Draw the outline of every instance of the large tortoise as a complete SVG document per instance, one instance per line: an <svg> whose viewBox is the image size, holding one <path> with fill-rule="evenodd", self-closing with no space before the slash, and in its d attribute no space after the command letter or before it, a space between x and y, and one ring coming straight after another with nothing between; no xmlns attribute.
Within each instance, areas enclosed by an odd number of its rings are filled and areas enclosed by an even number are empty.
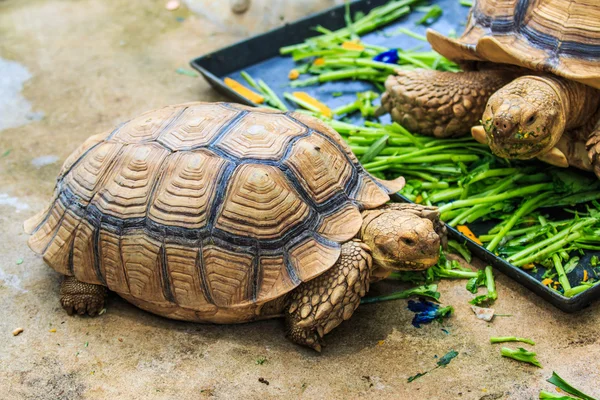
<svg viewBox="0 0 600 400"><path fill-rule="evenodd" d="M321 351L322 336L350 317L373 280L381 279L394 270L421 270L437 262L440 243L446 231L435 208L404 204L387 204L390 194L401 188L405 180L379 181L365 171L337 133L316 119L299 113L285 113L224 103L192 103L153 110L104 134L92 136L66 160L59 175L53 201L47 209L25 222L31 249L43 255L45 262L65 277L61 287L61 303L68 313L96 315L103 307L106 287L141 308L164 317L197 322L234 323L285 316L288 337L294 341Z"/></svg>
<svg viewBox="0 0 600 400"><path fill-rule="evenodd" d="M528 159L536 157L555 165L565 167L571 165L586 170L593 170L600 178L600 4L599 0L476 0L471 10L465 31L459 39L449 38L429 29L426 38L435 50L448 58L459 62L469 71L457 73L420 70L405 72L389 77L385 84L387 91L382 100L383 105L391 114L393 119L413 130L441 137L463 134L474 126L472 133L479 142L488 143L495 154L507 158Z"/></svg>

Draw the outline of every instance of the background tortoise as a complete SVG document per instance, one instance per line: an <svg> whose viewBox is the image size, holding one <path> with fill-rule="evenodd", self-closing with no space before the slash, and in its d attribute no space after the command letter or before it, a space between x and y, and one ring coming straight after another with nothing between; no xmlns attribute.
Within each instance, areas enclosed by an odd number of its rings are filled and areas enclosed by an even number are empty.
<svg viewBox="0 0 600 400"><path fill-rule="evenodd" d="M457 73L420 70L406 72L388 78L382 104L395 120L412 130L441 137L463 134L474 125L484 124L473 129L472 133L480 142L489 144L493 152L501 157L524 159L537 157L552 164L564 167L571 165L586 170L593 170L600 177L600 80L600 0L476 0L471 10L465 31L459 39L447 38L432 30L427 31L427 39L435 50L448 58L459 62L470 71Z"/></svg>
<svg viewBox="0 0 600 400"><path fill-rule="evenodd" d="M287 113L223 103L189 103L148 112L106 134L92 136L66 160L59 175L54 198L48 209L26 221L25 230L32 234L28 243L53 269L66 276L61 287L61 303L69 313L96 315L103 307L106 287L143 309L170 318L199 322L232 323L285 316L288 335L293 341L320 350L323 335L350 317L367 291L370 281L385 277L391 270L424 269L437 262L442 228L436 209L406 204L384 204L405 183L402 178L387 183L367 174L338 134L317 119L298 113Z"/></svg>

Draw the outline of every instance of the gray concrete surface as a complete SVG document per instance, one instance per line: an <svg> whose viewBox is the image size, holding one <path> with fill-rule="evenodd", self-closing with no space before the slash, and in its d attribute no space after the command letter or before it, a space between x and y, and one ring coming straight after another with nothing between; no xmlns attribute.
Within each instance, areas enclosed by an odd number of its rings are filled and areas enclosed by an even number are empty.
<svg viewBox="0 0 600 400"><path fill-rule="evenodd" d="M142 112L168 104L199 100L221 100L202 79L175 74L176 67L187 67L188 59L335 3L331 1L253 0L251 11L239 17L230 13L226 1L192 0L175 12L165 11L165 1L128 0L30 1L4 0L0 2L0 120L0 241L0 399L142 399L253 398L514 399L536 399L540 389L553 390L545 380L554 370L590 394L600 396L600 307L598 303L575 315L564 314L502 275L498 275L498 312L512 315L486 323L475 319L466 302L472 297L464 288L464 282L441 282L442 303L454 305L456 312L443 326L436 323L417 329L410 324L413 315L402 301L362 306L351 319L327 337L328 345L320 355L286 341L280 320L233 326L203 325L171 321L143 312L115 296L109 297L106 314L98 318L68 317L58 305L59 277L27 248L21 222L47 203L61 162L87 136L107 129ZM500 346L488 344L490 335L515 335L534 339L542 369L500 357ZM454 348L460 354L452 363L408 384L407 377L435 366L436 359ZM395 289L393 282L376 284L373 293ZM11 332L21 326L25 331L15 338Z"/></svg>

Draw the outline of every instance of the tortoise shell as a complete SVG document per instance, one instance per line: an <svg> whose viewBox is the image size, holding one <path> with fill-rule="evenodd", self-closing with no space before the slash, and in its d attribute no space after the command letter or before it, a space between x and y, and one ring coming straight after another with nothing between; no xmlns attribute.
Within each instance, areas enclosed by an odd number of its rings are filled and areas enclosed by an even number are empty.
<svg viewBox="0 0 600 400"><path fill-rule="evenodd" d="M330 268L339 257L341 244L355 236L362 223L360 210L373 208L388 202L390 189L366 172L338 134L317 119L298 113L285 113L224 103L191 103L167 107L146 113L104 134L92 136L66 160L58 177L54 199L49 208L26 222L25 229L30 233L29 246L44 257L45 262L61 274L74 276L82 282L103 285L127 298L159 307L174 304L200 313L266 302L279 297ZM399 190L403 181L390 182L392 192Z"/></svg>
<svg viewBox="0 0 600 400"><path fill-rule="evenodd" d="M471 60L510 64L540 71L548 72L589 85L596 88L600 88L600 0L476 0L470 12L465 31L459 39L448 38L432 30L427 31L427 37L433 48L441 54L454 61Z"/></svg>

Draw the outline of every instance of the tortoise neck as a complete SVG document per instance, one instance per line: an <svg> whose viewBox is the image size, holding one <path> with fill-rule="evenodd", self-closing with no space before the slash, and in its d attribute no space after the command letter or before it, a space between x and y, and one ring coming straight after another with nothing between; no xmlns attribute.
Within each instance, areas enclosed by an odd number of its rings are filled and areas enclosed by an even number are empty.
<svg viewBox="0 0 600 400"><path fill-rule="evenodd" d="M565 117L566 129L572 129L577 128L585 124L598 109L600 102L600 91L589 86L577 82L554 76L542 76L537 78L542 80L549 84L557 94Z"/></svg>

